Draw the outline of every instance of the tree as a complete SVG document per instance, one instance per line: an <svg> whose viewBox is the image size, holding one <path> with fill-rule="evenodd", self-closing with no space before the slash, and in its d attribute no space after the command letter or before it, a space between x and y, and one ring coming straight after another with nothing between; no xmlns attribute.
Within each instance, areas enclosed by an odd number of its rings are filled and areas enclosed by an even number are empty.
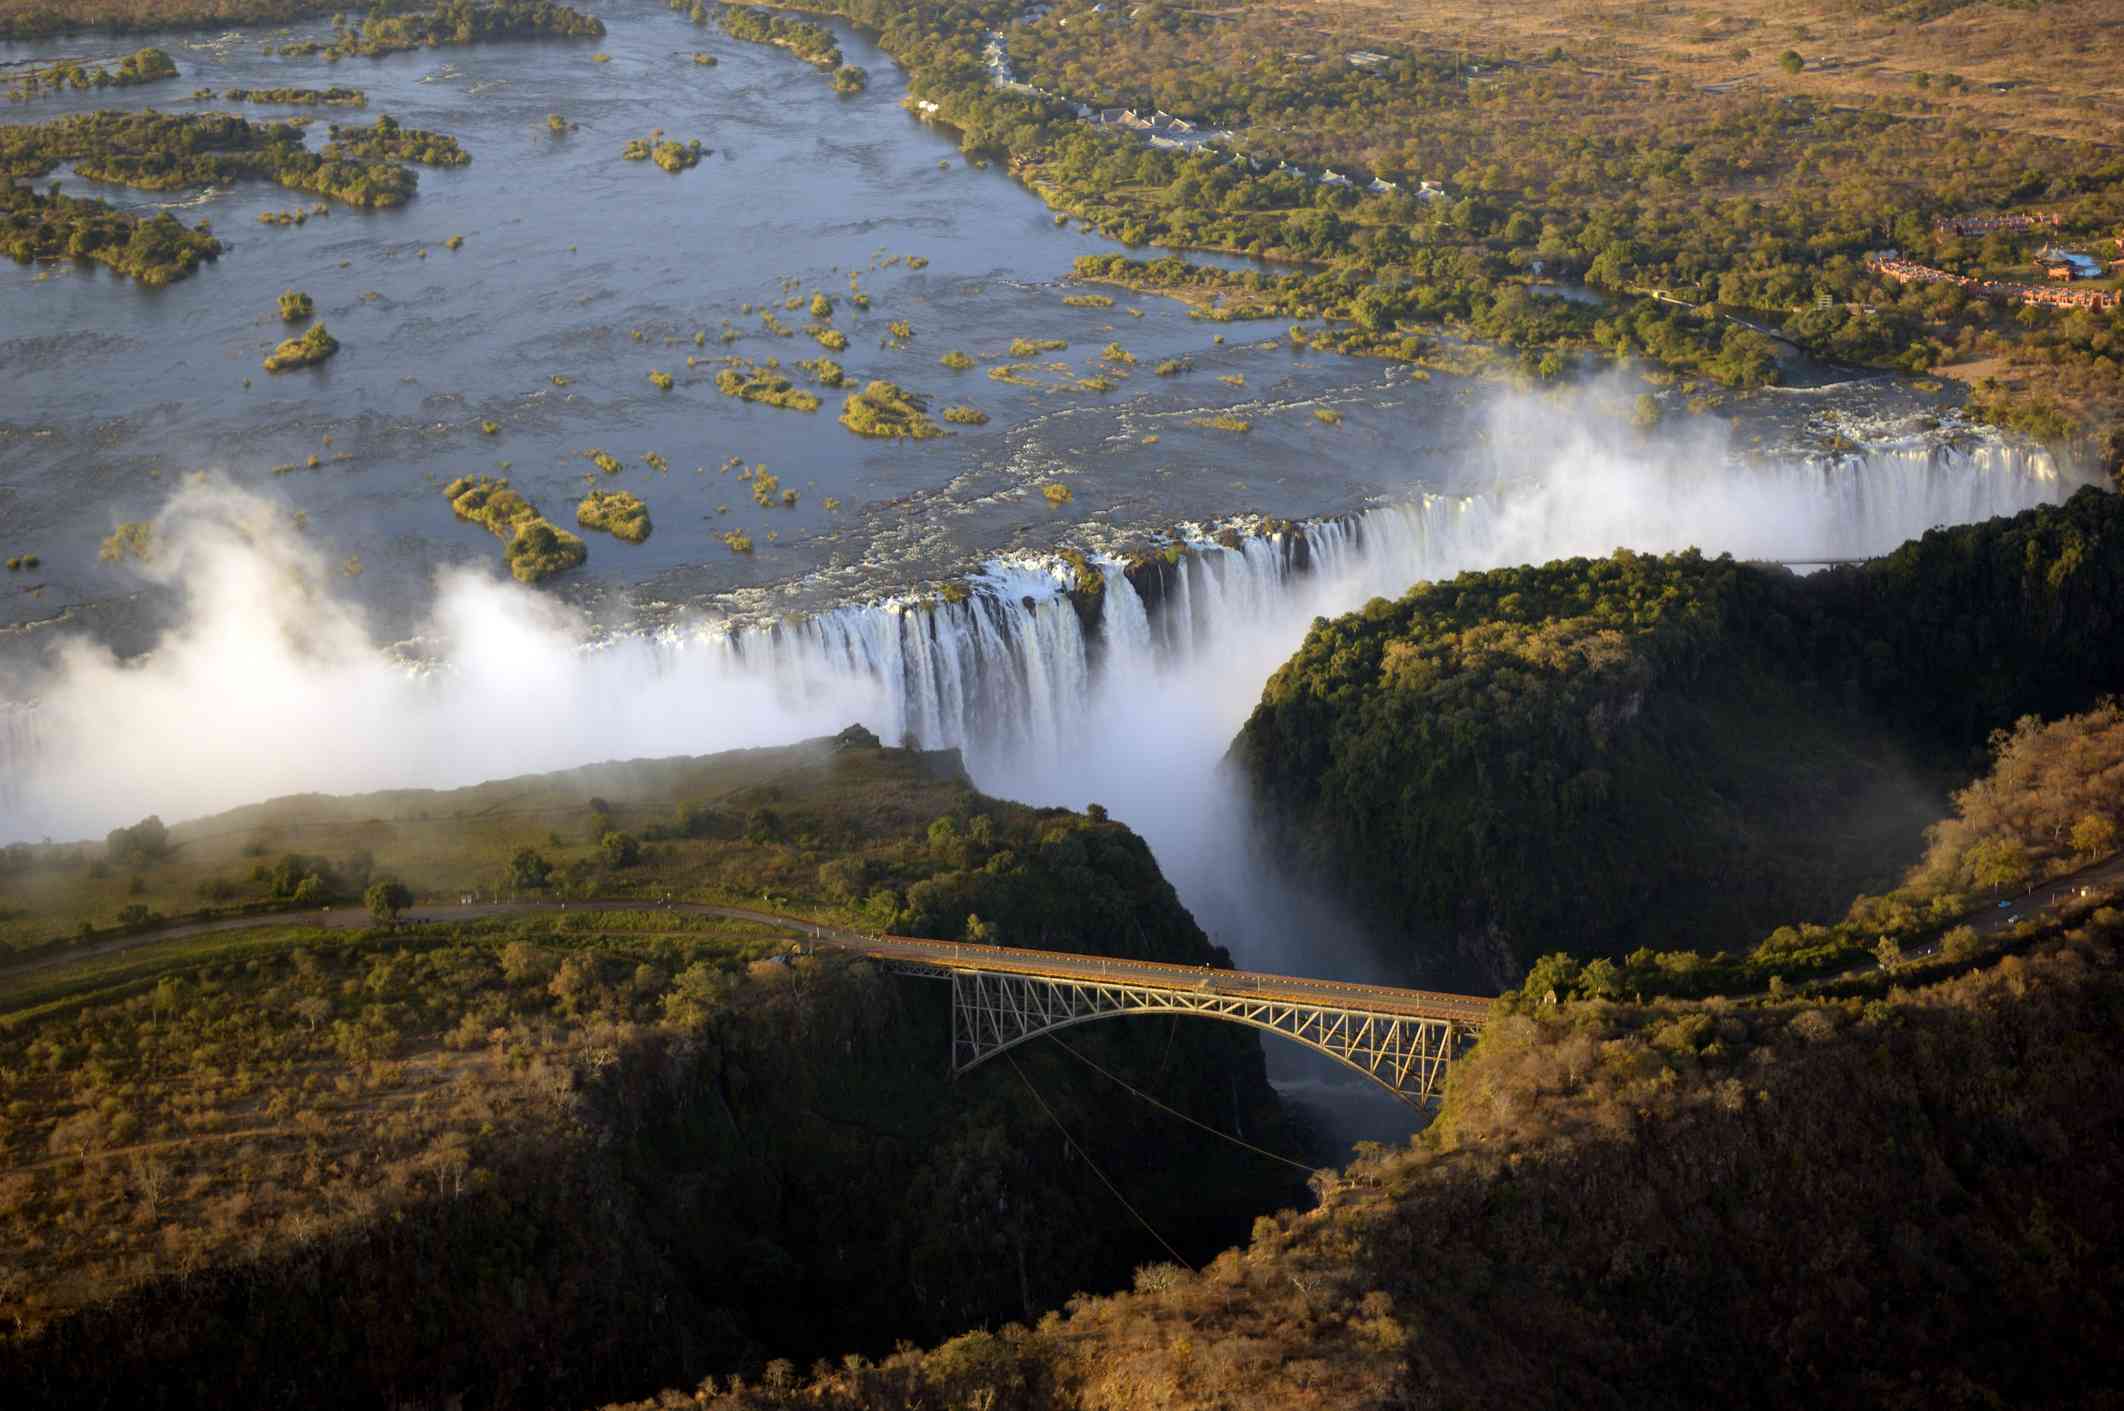
<svg viewBox="0 0 2124 1411"><path fill-rule="evenodd" d="M1555 952L1540 957L1530 969L1520 988L1523 995L1534 1003L1546 1002L1552 994L1558 1000L1569 998L1579 978L1580 966L1575 958L1564 952Z"/></svg>
<svg viewBox="0 0 2124 1411"><path fill-rule="evenodd" d="M1635 400L1632 413L1632 425L1641 430L1651 430L1659 425L1662 415L1660 407L1656 399L1651 394L1639 394Z"/></svg>
<svg viewBox="0 0 2124 1411"><path fill-rule="evenodd" d="M2018 839L1993 836L1970 848L1966 858L1973 882L1996 892L2020 884L2030 875L2031 865L2026 849Z"/></svg>
<svg viewBox="0 0 2124 1411"><path fill-rule="evenodd" d="M1350 317L1366 332L1377 333L1393 328L1402 304L1395 295L1375 283L1364 288L1351 303Z"/></svg>
<svg viewBox="0 0 2124 1411"><path fill-rule="evenodd" d="M1796 75L1804 69L1805 61L1796 51L1789 49L1780 55L1778 62L1781 68L1788 74Z"/></svg>
<svg viewBox="0 0 2124 1411"><path fill-rule="evenodd" d="M1636 251L1630 241L1618 239L1608 243L1590 264L1584 277L1586 283L1593 286L1615 290L1626 289L1635 277Z"/></svg>
<svg viewBox="0 0 2124 1411"><path fill-rule="evenodd" d="M150 815L135 825L112 830L107 836L107 855L110 862L121 864L131 861L151 861L161 857L168 850L167 829L157 815Z"/></svg>
<svg viewBox="0 0 2124 1411"><path fill-rule="evenodd" d="M2105 855L2117 849L2118 826L2110 819L2099 814L2089 813L2084 815L2074 824L2070 834L2073 850L2077 855L2090 859Z"/></svg>
<svg viewBox="0 0 2124 1411"><path fill-rule="evenodd" d="M364 902L372 918L379 924L389 924L395 921L399 912L412 904L414 897L410 889L393 878L374 881L364 893Z"/></svg>
<svg viewBox="0 0 2124 1411"><path fill-rule="evenodd" d="M623 868L635 865L640 860L640 843L633 835L619 831L607 831L600 840L600 846L605 862L613 868Z"/></svg>
<svg viewBox="0 0 2124 1411"><path fill-rule="evenodd" d="M500 958L501 968L506 979L514 984L543 978L548 971L547 959L543 952L523 941L513 941L502 950Z"/></svg>
<svg viewBox="0 0 2124 1411"><path fill-rule="evenodd" d="M551 865L533 849L526 847L517 851L510 863L511 882L519 889L543 889L549 884Z"/></svg>
<svg viewBox="0 0 2124 1411"><path fill-rule="evenodd" d="M564 958L547 984L548 993L562 1004L564 1011L572 1015L581 1012L588 1007L598 987L598 975L595 962L582 954L572 954Z"/></svg>

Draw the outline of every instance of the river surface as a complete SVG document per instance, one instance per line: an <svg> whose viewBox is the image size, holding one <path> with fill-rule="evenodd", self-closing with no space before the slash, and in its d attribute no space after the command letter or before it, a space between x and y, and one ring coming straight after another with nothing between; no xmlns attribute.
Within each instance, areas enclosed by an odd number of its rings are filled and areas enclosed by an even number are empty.
<svg viewBox="0 0 2124 1411"><path fill-rule="evenodd" d="M1251 509L1287 516L1350 506L1394 480L1381 460L1407 429L1405 402L1451 400L1372 365L1252 347L1280 327L1194 322L1172 301L1124 298L1110 310L1066 307L1061 279L1077 255L1120 247L1064 227L1008 175L963 160L951 133L911 117L897 67L855 32L838 27L844 54L873 77L867 93L836 97L824 75L778 48L742 43L655 5L600 5L606 40L499 43L338 62L261 54L262 41L326 29L139 37L172 53L182 76L142 88L49 98L0 110L14 123L105 107L315 114L313 148L331 121L367 124L380 115L457 136L475 160L461 170L419 168L420 194L403 209L370 213L339 206L299 227L260 226L259 213L305 208L315 199L260 181L214 192L146 193L69 179L66 190L210 222L228 250L194 277L150 291L96 265L0 265L0 515L6 552L40 555L42 592L7 594L6 621L131 591L133 575L98 563L96 546L118 521L152 518L184 472L207 468L308 516L305 533L337 562L359 555L357 594L402 629L424 611L438 562L498 563L498 542L452 516L439 488L464 473L503 473L567 527L598 448L627 467L602 483L641 494L657 527L638 548L592 534L589 564L549 589L579 598L696 599L747 586L802 584L797 602L930 578L997 548L1051 542L1084 525L1149 525ZM836 299L851 381L883 376L935 401L976 405L992 423L925 444L865 441L835 423L841 392L814 415L737 402L715 390L715 359L821 356L784 299L818 290ZM1100 370L1105 345L1118 340L1139 362L1113 393L1022 388L938 363L953 348L993 364L1017 337L1069 341L1034 361L1043 384ZM268 377L258 362L285 333L274 299L288 287L308 291L343 350L322 368ZM193 89L339 85L366 90L367 110L191 102ZM677 175L619 157L623 142L657 128L710 149L699 168ZM794 508L759 509L726 461L767 468L802 497ZM129 49L131 39L0 45L5 64ZM1188 424L1205 411L1237 406L1257 427L1249 438ZM1332 446L1308 408L1322 398L1350 411ZM754 540L751 556L734 556L712 535L738 527ZM772 307L796 337L771 335L744 306ZM1157 379L1151 366L1180 355L1196 365L1181 378ZM1036 489L1056 479L1076 492L1058 511ZM851 271L874 302L866 314L847 302ZM913 325L905 347L885 346L893 319ZM668 394L650 386L652 369L679 379ZM556 137L548 113L579 125Z"/></svg>
<svg viewBox="0 0 2124 1411"><path fill-rule="evenodd" d="M312 199L261 181L210 192L145 193L68 179L67 190L210 222L228 247L221 261L161 291L88 264L0 265L0 551L40 556L39 572L9 579L0 625L48 619L71 607L129 650L150 639L109 607L140 587L130 567L99 563L96 548L117 522L152 519L187 472L209 470L277 505L348 581L383 637L410 633L429 611L438 564L498 565L499 543L451 514L440 488L459 474L503 473L564 527L589 480L640 494L657 527L640 547L591 533L589 564L546 587L622 626L645 607L708 602L785 611L928 582L1008 549L1091 542L1249 511L1302 519L1412 489L1461 489L1529 468L1509 445L1487 448L1481 387L1278 345L1281 325L1194 321L1173 301L1122 297L1112 309L1070 308L1061 279L1076 256L1120 247L1066 227L1005 173L963 160L952 135L905 112L900 71L859 34L837 26L846 59L870 71L868 92L836 97L823 74L779 49L740 42L651 3L601 4L606 40L497 43L339 62L262 54L266 42L328 33L324 27L0 45L0 65L112 54L149 42L174 55L181 77L142 88L57 96L0 110L0 121L25 122L101 107L211 110L194 89L355 86L369 93L367 110L232 105L252 118L311 115L314 147L331 121L368 124L380 115L456 135L475 160L462 170L420 169L420 195L398 211L331 210L299 227L260 226L259 213L305 208ZM841 392L813 415L733 401L714 389L715 359L820 356L785 297L833 296L851 381L883 376L944 405L969 402L993 421L928 443L865 441L835 424ZM286 332L273 303L288 288L309 292L343 350L322 368L269 377L258 362ZM657 129L710 149L700 167L677 176L619 156L624 141ZM986 376L1016 337L1069 341L1034 361L1032 389ZM729 462L764 466L801 497L793 508L757 507ZM1878 378L1845 404L1915 413L1940 400ZM1213 411L1249 420L1247 435L1194 424ZM796 336L775 337L746 306L771 307ZM1111 393L1065 385L1097 371L1121 380ZM736 528L752 539L750 555L734 555L714 536ZM984 366L953 373L937 360L956 348ZM874 301L867 314L846 301L851 272ZM601 449L625 470L599 478L587 458ZM1138 359L1132 370L1101 359L1116 340ZM1059 509L1038 493L1056 481L1074 492ZM886 325L904 318L915 337L891 347ZM1160 379L1150 369L1176 356L1191 370ZM1312 417L1317 405L1343 414L1333 429ZM679 380L669 393L651 387L652 369ZM553 135L551 112L578 125Z"/></svg>

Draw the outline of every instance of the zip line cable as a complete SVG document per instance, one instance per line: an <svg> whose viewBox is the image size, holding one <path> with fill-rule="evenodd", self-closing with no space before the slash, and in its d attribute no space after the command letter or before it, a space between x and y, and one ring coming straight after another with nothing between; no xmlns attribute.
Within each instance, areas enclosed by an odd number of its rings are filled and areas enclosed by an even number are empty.
<svg viewBox="0 0 2124 1411"><path fill-rule="evenodd" d="M1068 1146L1077 1153L1111 1193L1135 1219L1176 1261L1192 1273L1197 1272L1191 1262L1179 1253L1134 1206L1071 1135L1018 1065L1014 1056L1006 1051L1004 1056L1041 1109L1060 1132Z"/></svg>
<svg viewBox="0 0 2124 1411"><path fill-rule="evenodd" d="M1224 1132L1168 1105L1113 1074L1054 1035L1048 1035L1052 1041L1081 1062L1149 1104L1202 1130L1248 1150L1291 1167L1312 1176L1319 1168L1258 1146L1235 1135Z"/></svg>

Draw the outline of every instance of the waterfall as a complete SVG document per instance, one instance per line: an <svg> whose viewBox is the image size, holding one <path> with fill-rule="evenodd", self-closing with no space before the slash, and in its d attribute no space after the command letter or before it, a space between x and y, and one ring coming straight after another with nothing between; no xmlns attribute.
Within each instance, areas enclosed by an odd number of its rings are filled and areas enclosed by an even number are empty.
<svg viewBox="0 0 2124 1411"><path fill-rule="evenodd" d="M1103 803L1151 837L1177 883L1219 803L1206 781L1270 675L1295 648L1312 620L1466 570L1626 548L1656 552L1693 546L1755 559L1878 555L1929 529L2063 499L2074 487L2041 452L1985 436L1915 438L1848 453L1758 461L1655 464L1597 455L1469 496L1416 495L1290 529L1191 539L1130 577L1113 558L1095 560L1105 591L1073 596L1074 566L1029 556L991 562L946 597L890 599L750 625L708 624L586 646L555 622L549 601L493 581L447 582L436 609L447 651L433 670L413 674L378 651L300 654L287 644L320 639L314 614L280 631L267 618L284 609L235 573L222 596L187 583L189 622L147 657L124 664L77 652L32 705L0 709L0 837L85 836L155 811L174 821L280 793L453 785L611 758L704 753L826 734L858 719L889 741L958 748L984 790L1037 803Z"/></svg>
<svg viewBox="0 0 2124 1411"><path fill-rule="evenodd" d="M1168 565L1153 565L1165 591L1150 604L1115 559L1104 560L1100 610L1088 627L1069 598L1070 572L1058 563L996 562L975 575L963 600L844 607L789 626L731 631L724 640L737 659L807 697L832 691L849 671L875 681L890 705L878 728L890 740L910 735L926 747L960 747L985 782L1023 787L1071 760L1060 778L1082 781L1077 765L1098 752L1086 734L1101 729L1101 695L1116 685L1140 712L1169 709L1168 692L1143 689L1208 657L1238 677L1222 715L1236 728L1267 673L1293 649L1312 618L1470 569L1626 548L1657 552L1693 546L1746 558L1860 557L1881 554L1930 528L2003 514L2061 498L2070 487L2043 453L1987 439L1958 445L1912 442L1851 453L1769 461L1751 468L1633 467L1619 480L1607 466L1474 496L1423 495L1231 543L1198 539Z"/></svg>

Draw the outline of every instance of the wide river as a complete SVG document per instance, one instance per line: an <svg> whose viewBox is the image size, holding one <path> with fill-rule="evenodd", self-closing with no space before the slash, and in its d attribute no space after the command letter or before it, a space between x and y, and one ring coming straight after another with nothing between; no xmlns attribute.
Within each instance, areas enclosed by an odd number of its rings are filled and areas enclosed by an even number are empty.
<svg viewBox="0 0 2124 1411"><path fill-rule="evenodd" d="M357 593L401 628L423 611L438 562L499 563L498 542L452 515L439 487L460 474L502 473L566 526L598 449L627 467L603 482L641 495L657 528L639 548L593 534L588 566L550 589L581 599L627 584L653 599L693 600L736 588L796 584L798 601L921 581L1002 547L1048 544L1090 526L1147 526L1249 510L1297 516L1346 507L1407 480L1412 442L1445 447L1439 416L1411 419L1407 403L1453 402L1378 365L1256 347L1280 326L1197 322L1165 299L1123 299L1110 309L1068 307L1060 281L1077 255L1120 247L1055 223L1040 201L1003 172L965 161L952 133L913 118L894 63L842 26L843 53L872 75L867 93L836 97L825 75L779 49L736 41L653 3L598 4L605 41L510 42L339 62L261 54L264 43L326 29L140 37L174 55L181 78L140 88L53 97L0 110L0 121L25 122L101 107L213 110L193 89L358 86L367 110L233 105L254 119L314 112L313 148L331 121L369 124L379 115L457 136L475 160L465 169L420 169L420 195L397 211L332 210L299 226L261 226L259 213L305 208L311 199L262 181L202 194L144 193L69 179L67 190L210 222L228 247L219 262L163 290L143 289L97 265L0 266L0 548L41 556L40 592L6 595L7 622L131 591L136 580L95 552L116 521L151 518L185 472L207 468L308 516L306 533L335 563L360 558ZM882 376L944 405L968 402L993 418L941 441L892 443L859 439L835 423L841 392L811 416L722 397L714 359L820 356L787 295L834 297L851 381ZM321 369L268 377L258 363L284 334L275 296L303 289L344 349ZM678 175L620 157L624 142L657 129L709 149L700 167ZM1033 389L986 377L1016 338L1067 340L1068 349L1034 358ZM132 38L0 46L2 64L121 53ZM761 509L727 464L735 456L800 492L794 508ZM1207 410L1234 407L1256 427L1247 437L1190 424ZM1104 369L1126 378L1108 394L1064 388L1062 361L1076 378ZM1132 371L1105 365L1100 352L1116 340L1139 360ZM746 306L771 307L796 336L775 337ZM1348 413L1332 435L1309 412L1321 400ZM736 527L755 545L739 557L712 536ZM1057 480L1075 492L1058 510L1037 489ZM983 361L961 373L938 362L955 348ZM851 272L874 301L866 313L847 302ZM1180 355L1193 370L1162 380L1152 366ZM888 346L893 320L913 326L905 346ZM563 137L547 128L553 112L578 125ZM678 379L669 393L650 385L652 369Z"/></svg>

